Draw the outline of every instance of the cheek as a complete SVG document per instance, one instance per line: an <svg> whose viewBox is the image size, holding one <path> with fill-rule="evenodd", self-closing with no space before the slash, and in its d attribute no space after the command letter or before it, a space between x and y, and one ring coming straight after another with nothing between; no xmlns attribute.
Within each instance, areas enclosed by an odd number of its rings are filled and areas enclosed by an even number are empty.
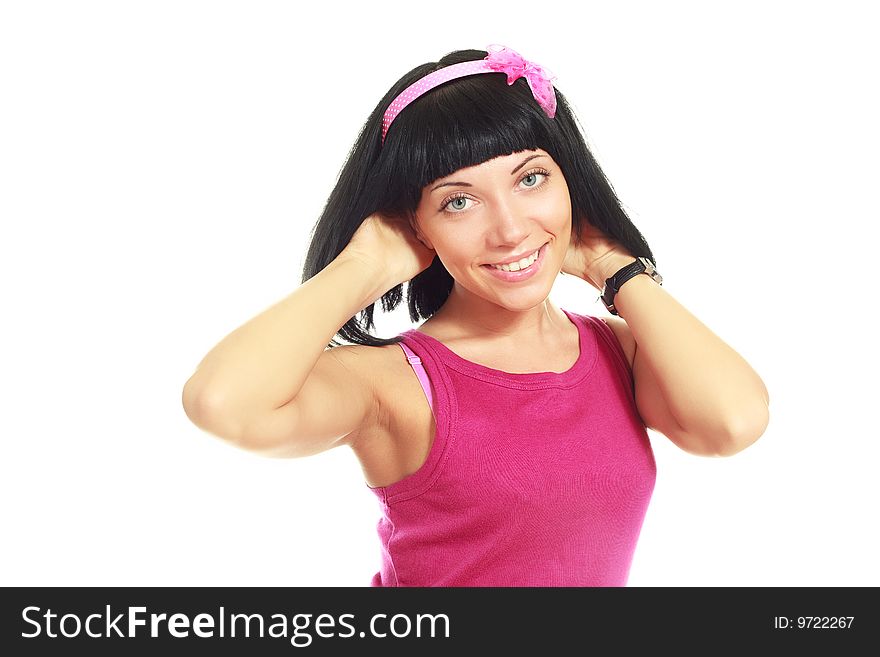
<svg viewBox="0 0 880 657"><path fill-rule="evenodd" d="M435 235L435 250L440 260L450 272L467 270L485 254L479 245L483 243L483 238L478 234L471 234L466 231L455 231L455 234Z"/></svg>
<svg viewBox="0 0 880 657"><path fill-rule="evenodd" d="M452 262L466 261L470 259L472 251L469 246L473 243L469 237L461 235L455 238L445 236L437 238L436 249L438 253L443 253L445 258Z"/></svg>
<svg viewBox="0 0 880 657"><path fill-rule="evenodd" d="M572 223L572 216L570 199L567 193L558 195L554 200L554 206L556 210L553 217L555 226L561 237L563 237L571 231Z"/></svg>

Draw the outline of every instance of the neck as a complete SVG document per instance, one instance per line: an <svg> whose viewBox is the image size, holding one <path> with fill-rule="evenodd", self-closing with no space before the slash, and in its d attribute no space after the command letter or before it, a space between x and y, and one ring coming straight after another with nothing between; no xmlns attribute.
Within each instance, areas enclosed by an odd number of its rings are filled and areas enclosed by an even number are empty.
<svg viewBox="0 0 880 657"><path fill-rule="evenodd" d="M535 340L543 342L547 336L558 335L559 330L569 321L564 314L547 298L531 308L513 308L493 302L464 291L455 283L448 299L444 304L431 318L432 324L444 326L446 330L462 338L493 339L504 340L511 339L520 342Z"/></svg>

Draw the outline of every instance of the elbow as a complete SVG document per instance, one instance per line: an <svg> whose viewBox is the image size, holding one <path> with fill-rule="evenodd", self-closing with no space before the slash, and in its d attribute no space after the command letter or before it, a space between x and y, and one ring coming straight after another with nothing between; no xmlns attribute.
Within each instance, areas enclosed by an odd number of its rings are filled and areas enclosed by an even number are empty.
<svg viewBox="0 0 880 657"><path fill-rule="evenodd" d="M765 432L769 424L769 407L765 399L757 404L756 410L740 413L733 419L726 424L727 429L724 433L724 441L716 452L716 456L731 456L742 451L756 442Z"/></svg>
<svg viewBox="0 0 880 657"><path fill-rule="evenodd" d="M292 439L289 432L282 433L284 440L279 440L277 427L269 416L237 413L230 410L234 406L217 393L207 390L200 390L186 383L182 396L182 403L184 411L192 423L205 432L240 450L268 458L294 458L312 453Z"/></svg>
<svg viewBox="0 0 880 657"><path fill-rule="evenodd" d="M183 388L181 402L186 415L191 422L200 428L204 429L215 405L210 400L203 390L194 383L194 378L189 378Z"/></svg>
<svg viewBox="0 0 880 657"><path fill-rule="evenodd" d="M203 401L204 397L201 393L196 390L191 378L186 383L183 388L181 401L183 409L188 419L194 424L202 429L203 419L206 408Z"/></svg>
<svg viewBox="0 0 880 657"><path fill-rule="evenodd" d="M223 401L215 395L197 388L191 384L192 378L184 387L182 394L182 404L185 414L192 423L204 431L235 445L239 445L241 432L238 427L231 422L227 413L222 412L225 406Z"/></svg>
<svg viewBox="0 0 880 657"><path fill-rule="evenodd" d="M748 413L739 413L732 419L711 430L691 431L681 434L676 442L686 451L695 455L710 457L725 457L732 456L742 451L757 441L765 431L769 423L769 414L767 406L762 402L759 406L759 410Z"/></svg>

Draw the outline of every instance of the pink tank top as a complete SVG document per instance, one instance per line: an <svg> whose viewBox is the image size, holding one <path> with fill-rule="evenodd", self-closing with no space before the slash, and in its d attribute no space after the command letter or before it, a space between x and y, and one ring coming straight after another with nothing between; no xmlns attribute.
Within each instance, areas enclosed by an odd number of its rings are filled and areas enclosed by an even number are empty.
<svg viewBox="0 0 880 657"><path fill-rule="evenodd" d="M562 310L579 329L580 353L573 367L562 373L506 373L463 359L437 340L414 329L403 332L401 346L421 382L435 418L436 433L425 463L415 472L386 487L369 488L378 496L382 514L377 527L381 545L381 569L372 578L371 586L625 586L655 481L656 466L648 435L635 404L633 380L629 364L612 330L600 319Z"/></svg>

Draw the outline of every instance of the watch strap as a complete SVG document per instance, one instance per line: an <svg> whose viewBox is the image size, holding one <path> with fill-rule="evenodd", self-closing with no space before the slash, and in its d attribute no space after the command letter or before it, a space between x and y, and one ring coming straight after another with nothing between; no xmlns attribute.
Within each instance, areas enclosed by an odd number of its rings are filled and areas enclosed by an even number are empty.
<svg viewBox="0 0 880 657"><path fill-rule="evenodd" d="M633 262L617 271L612 277L606 279L604 288L600 297L609 312L614 315L619 315L613 303L616 294L624 283L634 277L640 274L645 273L651 276L658 284L662 285L662 277L656 270L652 261L644 257L639 257Z"/></svg>

